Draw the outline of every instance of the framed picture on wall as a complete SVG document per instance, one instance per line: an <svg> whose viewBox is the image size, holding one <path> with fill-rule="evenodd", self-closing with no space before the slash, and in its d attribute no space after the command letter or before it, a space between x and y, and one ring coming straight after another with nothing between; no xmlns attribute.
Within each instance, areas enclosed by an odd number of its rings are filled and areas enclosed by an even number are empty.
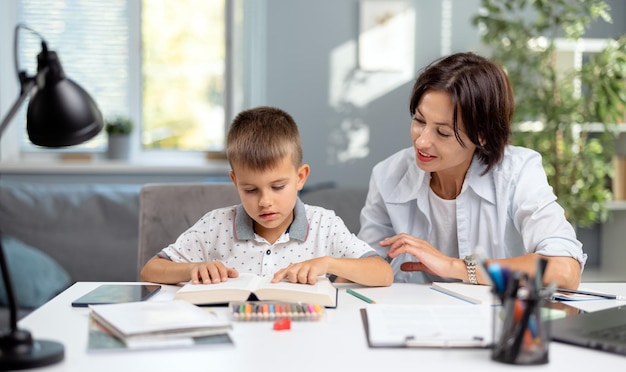
<svg viewBox="0 0 626 372"><path fill-rule="evenodd" d="M411 1L403 0L360 0L359 5L358 65L361 70L372 71L402 72L412 68L415 38L415 11Z"/></svg>

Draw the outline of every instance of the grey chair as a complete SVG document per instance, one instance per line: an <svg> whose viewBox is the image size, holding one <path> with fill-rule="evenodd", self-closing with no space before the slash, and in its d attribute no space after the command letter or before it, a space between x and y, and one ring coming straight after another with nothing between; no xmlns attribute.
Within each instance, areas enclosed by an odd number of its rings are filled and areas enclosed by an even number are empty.
<svg viewBox="0 0 626 372"><path fill-rule="evenodd" d="M304 190L300 195L301 200L306 204L318 206L332 210L340 217L351 232L358 234L360 227L360 214L361 210L365 204L368 188L343 188L329 187L310 190Z"/></svg>
<svg viewBox="0 0 626 372"><path fill-rule="evenodd" d="M162 184L147 184L141 187L139 198L139 228L138 251L138 265L137 276L146 262L163 248L174 242L178 236L197 221L210 210L240 203L237 191L232 183L164 183Z"/></svg>

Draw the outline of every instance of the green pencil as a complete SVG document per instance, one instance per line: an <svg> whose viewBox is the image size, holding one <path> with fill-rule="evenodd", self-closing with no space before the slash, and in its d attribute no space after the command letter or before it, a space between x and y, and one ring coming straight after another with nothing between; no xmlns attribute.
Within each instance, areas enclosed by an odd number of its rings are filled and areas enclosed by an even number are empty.
<svg viewBox="0 0 626 372"><path fill-rule="evenodd" d="M371 304L375 304L376 302L365 296L349 288L346 289L347 293L348 293L366 302Z"/></svg>

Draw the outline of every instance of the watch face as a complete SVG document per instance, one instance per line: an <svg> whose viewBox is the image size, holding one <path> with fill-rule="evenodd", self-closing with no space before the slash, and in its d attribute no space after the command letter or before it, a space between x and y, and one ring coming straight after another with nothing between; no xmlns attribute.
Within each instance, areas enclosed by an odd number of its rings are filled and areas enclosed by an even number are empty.
<svg viewBox="0 0 626 372"><path fill-rule="evenodd" d="M469 255L464 258L464 260L466 263L467 264L476 265L476 257L473 255Z"/></svg>

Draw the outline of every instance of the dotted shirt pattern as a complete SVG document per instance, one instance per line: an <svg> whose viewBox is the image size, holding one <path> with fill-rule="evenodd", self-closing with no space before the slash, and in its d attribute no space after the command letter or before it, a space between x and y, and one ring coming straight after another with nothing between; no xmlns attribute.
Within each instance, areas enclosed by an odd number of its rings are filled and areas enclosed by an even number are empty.
<svg viewBox="0 0 626 372"><path fill-rule="evenodd" d="M349 231L342 219L331 210L303 204L298 198L295 210L296 215L288 231L283 233L273 245L252 231L253 221L246 213L241 205L222 208L211 211L206 214L190 228L179 236L175 242L159 252L158 256L177 262L202 262L216 260L239 271L265 276L271 275L290 264L304 261L317 257L328 256L340 258L357 258L376 255L376 251ZM302 218L301 214L305 214L306 218Z"/></svg>

